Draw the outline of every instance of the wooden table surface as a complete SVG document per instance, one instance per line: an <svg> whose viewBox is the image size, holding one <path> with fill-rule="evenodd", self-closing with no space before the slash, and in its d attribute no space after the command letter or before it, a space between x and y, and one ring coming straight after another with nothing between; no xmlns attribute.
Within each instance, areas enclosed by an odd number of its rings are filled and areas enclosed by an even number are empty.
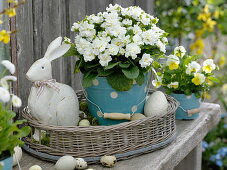
<svg viewBox="0 0 227 170"><path fill-rule="evenodd" d="M171 170L179 164L192 150L198 146L207 133L211 129L219 122L220 118L220 106L216 104L207 103L203 103L201 106L202 110L200 114L200 117L195 120L186 121L182 121L178 120L177 123L177 136L176 140L166 147L157 151L139 156L131 159L117 162L116 166L113 168L105 168L100 165L91 165L88 167L97 170L106 170L104 169L113 170ZM54 170L54 164L49 162L43 161L33 157L24 152L22 159L20 163L22 170L28 170L30 166L35 165L35 164L41 166L43 170ZM17 170L19 169L16 165L13 170Z"/></svg>

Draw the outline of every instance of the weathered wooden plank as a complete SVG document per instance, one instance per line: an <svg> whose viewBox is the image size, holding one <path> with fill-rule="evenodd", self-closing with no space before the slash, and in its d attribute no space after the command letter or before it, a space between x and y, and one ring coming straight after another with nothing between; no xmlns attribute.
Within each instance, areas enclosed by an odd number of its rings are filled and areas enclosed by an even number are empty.
<svg viewBox="0 0 227 170"><path fill-rule="evenodd" d="M113 4L118 4L122 6L123 7L127 7L136 5L135 4L135 0L113 0Z"/></svg>
<svg viewBox="0 0 227 170"><path fill-rule="evenodd" d="M82 20L86 15L86 8L85 10L86 5L86 1L84 0L83 1L79 0L69 0L68 5L68 11L69 11L67 19L67 26L68 26L67 30L69 31L68 35L71 39L73 42L75 38L75 33L73 32L71 32L71 26L72 26L74 22ZM71 56L73 57L67 57L70 58L70 64L67 66L70 66L71 70L71 74L69 75L68 76L71 81L71 84L74 89L77 90L81 89L80 82L79 84L80 79L79 74L74 74L74 66L77 59L75 56Z"/></svg>
<svg viewBox="0 0 227 170"><path fill-rule="evenodd" d="M16 46L11 47L15 50L16 49L17 51L12 51L14 52L13 57L13 61L16 62L17 69L18 75L18 96L19 94L22 99L23 103L23 107L27 105L27 97L28 97L31 85L31 82L30 82L26 79L25 74L27 72L28 68L33 62L33 56L34 58L33 49L33 29L32 6L32 2L33 1L29 0L22 6L17 10L17 20L15 24L16 24L16 28L18 31L16 35Z"/></svg>
<svg viewBox="0 0 227 170"><path fill-rule="evenodd" d="M32 11L33 9L33 38L34 36L33 42L34 46L33 50L34 54L33 59L34 61L39 59L43 57L43 51L45 51L41 48L43 48L42 44L43 38L43 33L42 35L43 29L42 19L43 17L43 0L33 0Z"/></svg>
<svg viewBox="0 0 227 170"><path fill-rule="evenodd" d="M61 36L62 32L61 31L61 19L62 14L61 5L61 0L50 0L46 1L43 1L42 6L43 11L42 16L42 18L38 16L34 16L39 18L41 23L43 28L42 29L42 57L46 51L47 47L51 41L55 39L56 37ZM59 83L61 80L61 74L60 74L62 71L62 60L61 58L59 59L54 60L56 61L52 61L52 70L53 78L57 80ZM33 37L36 38L41 38L39 37Z"/></svg>
<svg viewBox="0 0 227 170"><path fill-rule="evenodd" d="M135 5L139 6L148 13L153 14L154 13L153 8L154 10L154 0L135 0Z"/></svg>
<svg viewBox="0 0 227 170"><path fill-rule="evenodd" d="M86 13L87 15L96 14L96 13L105 11L106 7L110 4L114 2L111 0L86 0Z"/></svg>

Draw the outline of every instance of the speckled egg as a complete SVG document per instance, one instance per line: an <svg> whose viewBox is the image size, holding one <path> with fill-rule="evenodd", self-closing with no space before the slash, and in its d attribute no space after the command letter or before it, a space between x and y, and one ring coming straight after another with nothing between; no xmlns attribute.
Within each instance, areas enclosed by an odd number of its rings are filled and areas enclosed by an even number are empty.
<svg viewBox="0 0 227 170"><path fill-rule="evenodd" d="M117 160L115 156L105 156L101 157L101 160L100 161L103 166L108 167L112 167L116 164Z"/></svg>
<svg viewBox="0 0 227 170"><path fill-rule="evenodd" d="M144 107L144 112L145 116L150 117L163 114L167 113L168 106L168 102L163 92L159 91L157 91L150 95L150 96L147 100Z"/></svg>
<svg viewBox="0 0 227 170"><path fill-rule="evenodd" d="M82 158L77 158L75 159L76 163L76 169L86 169L87 167L87 162Z"/></svg>

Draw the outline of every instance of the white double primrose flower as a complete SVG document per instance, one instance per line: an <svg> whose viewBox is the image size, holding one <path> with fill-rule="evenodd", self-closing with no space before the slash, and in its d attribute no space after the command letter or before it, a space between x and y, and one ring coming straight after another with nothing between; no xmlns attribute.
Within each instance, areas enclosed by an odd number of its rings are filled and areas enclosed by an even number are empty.
<svg viewBox="0 0 227 170"><path fill-rule="evenodd" d="M140 64L142 68L145 68L151 65L153 61L153 59L152 59L150 54L145 54L147 53L143 54L142 58L143 59L139 60L139 64Z"/></svg>
<svg viewBox="0 0 227 170"><path fill-rule="evenodd" d="M155 25L157 19L150 15L146 13L139 7L133 7L123 8L117 4L115 5L110 5L106 8L107 12L101 12L96 15L92 14L82 21L73 24L71 30L79 33L75 38L75 43L78 53L84 57L84 61L87 62L99 59L102 66L106 66L111 60L109 59L113 56L124 56L128 58L136 59L141 52L142 52L141 47L144 45L150 45L155 46L162 52L166 52L165 46L168 42L164 35L165 32ZM148 25L151 27L148 29L144 29L144 25ZM111 55L107 58L106 55Z"/></svg>

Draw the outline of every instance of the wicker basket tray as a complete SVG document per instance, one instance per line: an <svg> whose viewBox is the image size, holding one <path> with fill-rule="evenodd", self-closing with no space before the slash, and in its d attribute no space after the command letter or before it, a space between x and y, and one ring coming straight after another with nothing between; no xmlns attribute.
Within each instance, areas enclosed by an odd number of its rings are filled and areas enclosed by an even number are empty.
<svg viewBox="0 0 227 170"><path fill-rule="evenodd" d="M33 155L42 159L52 161L56 161L60 156L67 155L71 155L75 157L82 157L89 163L97 163L102 155L115 155L118 160L126 159L159 149L167 145L174 140L176 135L175 112L179 104L175 99L167 95L166 96L169 103L168 111L166 114L142 119L109 126L92 126L86 127L70 126L53 126L45 125L33 118L26 107L22 113L23 118L27 120L27 124L34 129L35 128L40 131L45 130L50 137L49 146L33 141L31 135L22 139L25 141L24 149ZM84 100L83 96L79 92L78 95L80 100Z"/></svg>

